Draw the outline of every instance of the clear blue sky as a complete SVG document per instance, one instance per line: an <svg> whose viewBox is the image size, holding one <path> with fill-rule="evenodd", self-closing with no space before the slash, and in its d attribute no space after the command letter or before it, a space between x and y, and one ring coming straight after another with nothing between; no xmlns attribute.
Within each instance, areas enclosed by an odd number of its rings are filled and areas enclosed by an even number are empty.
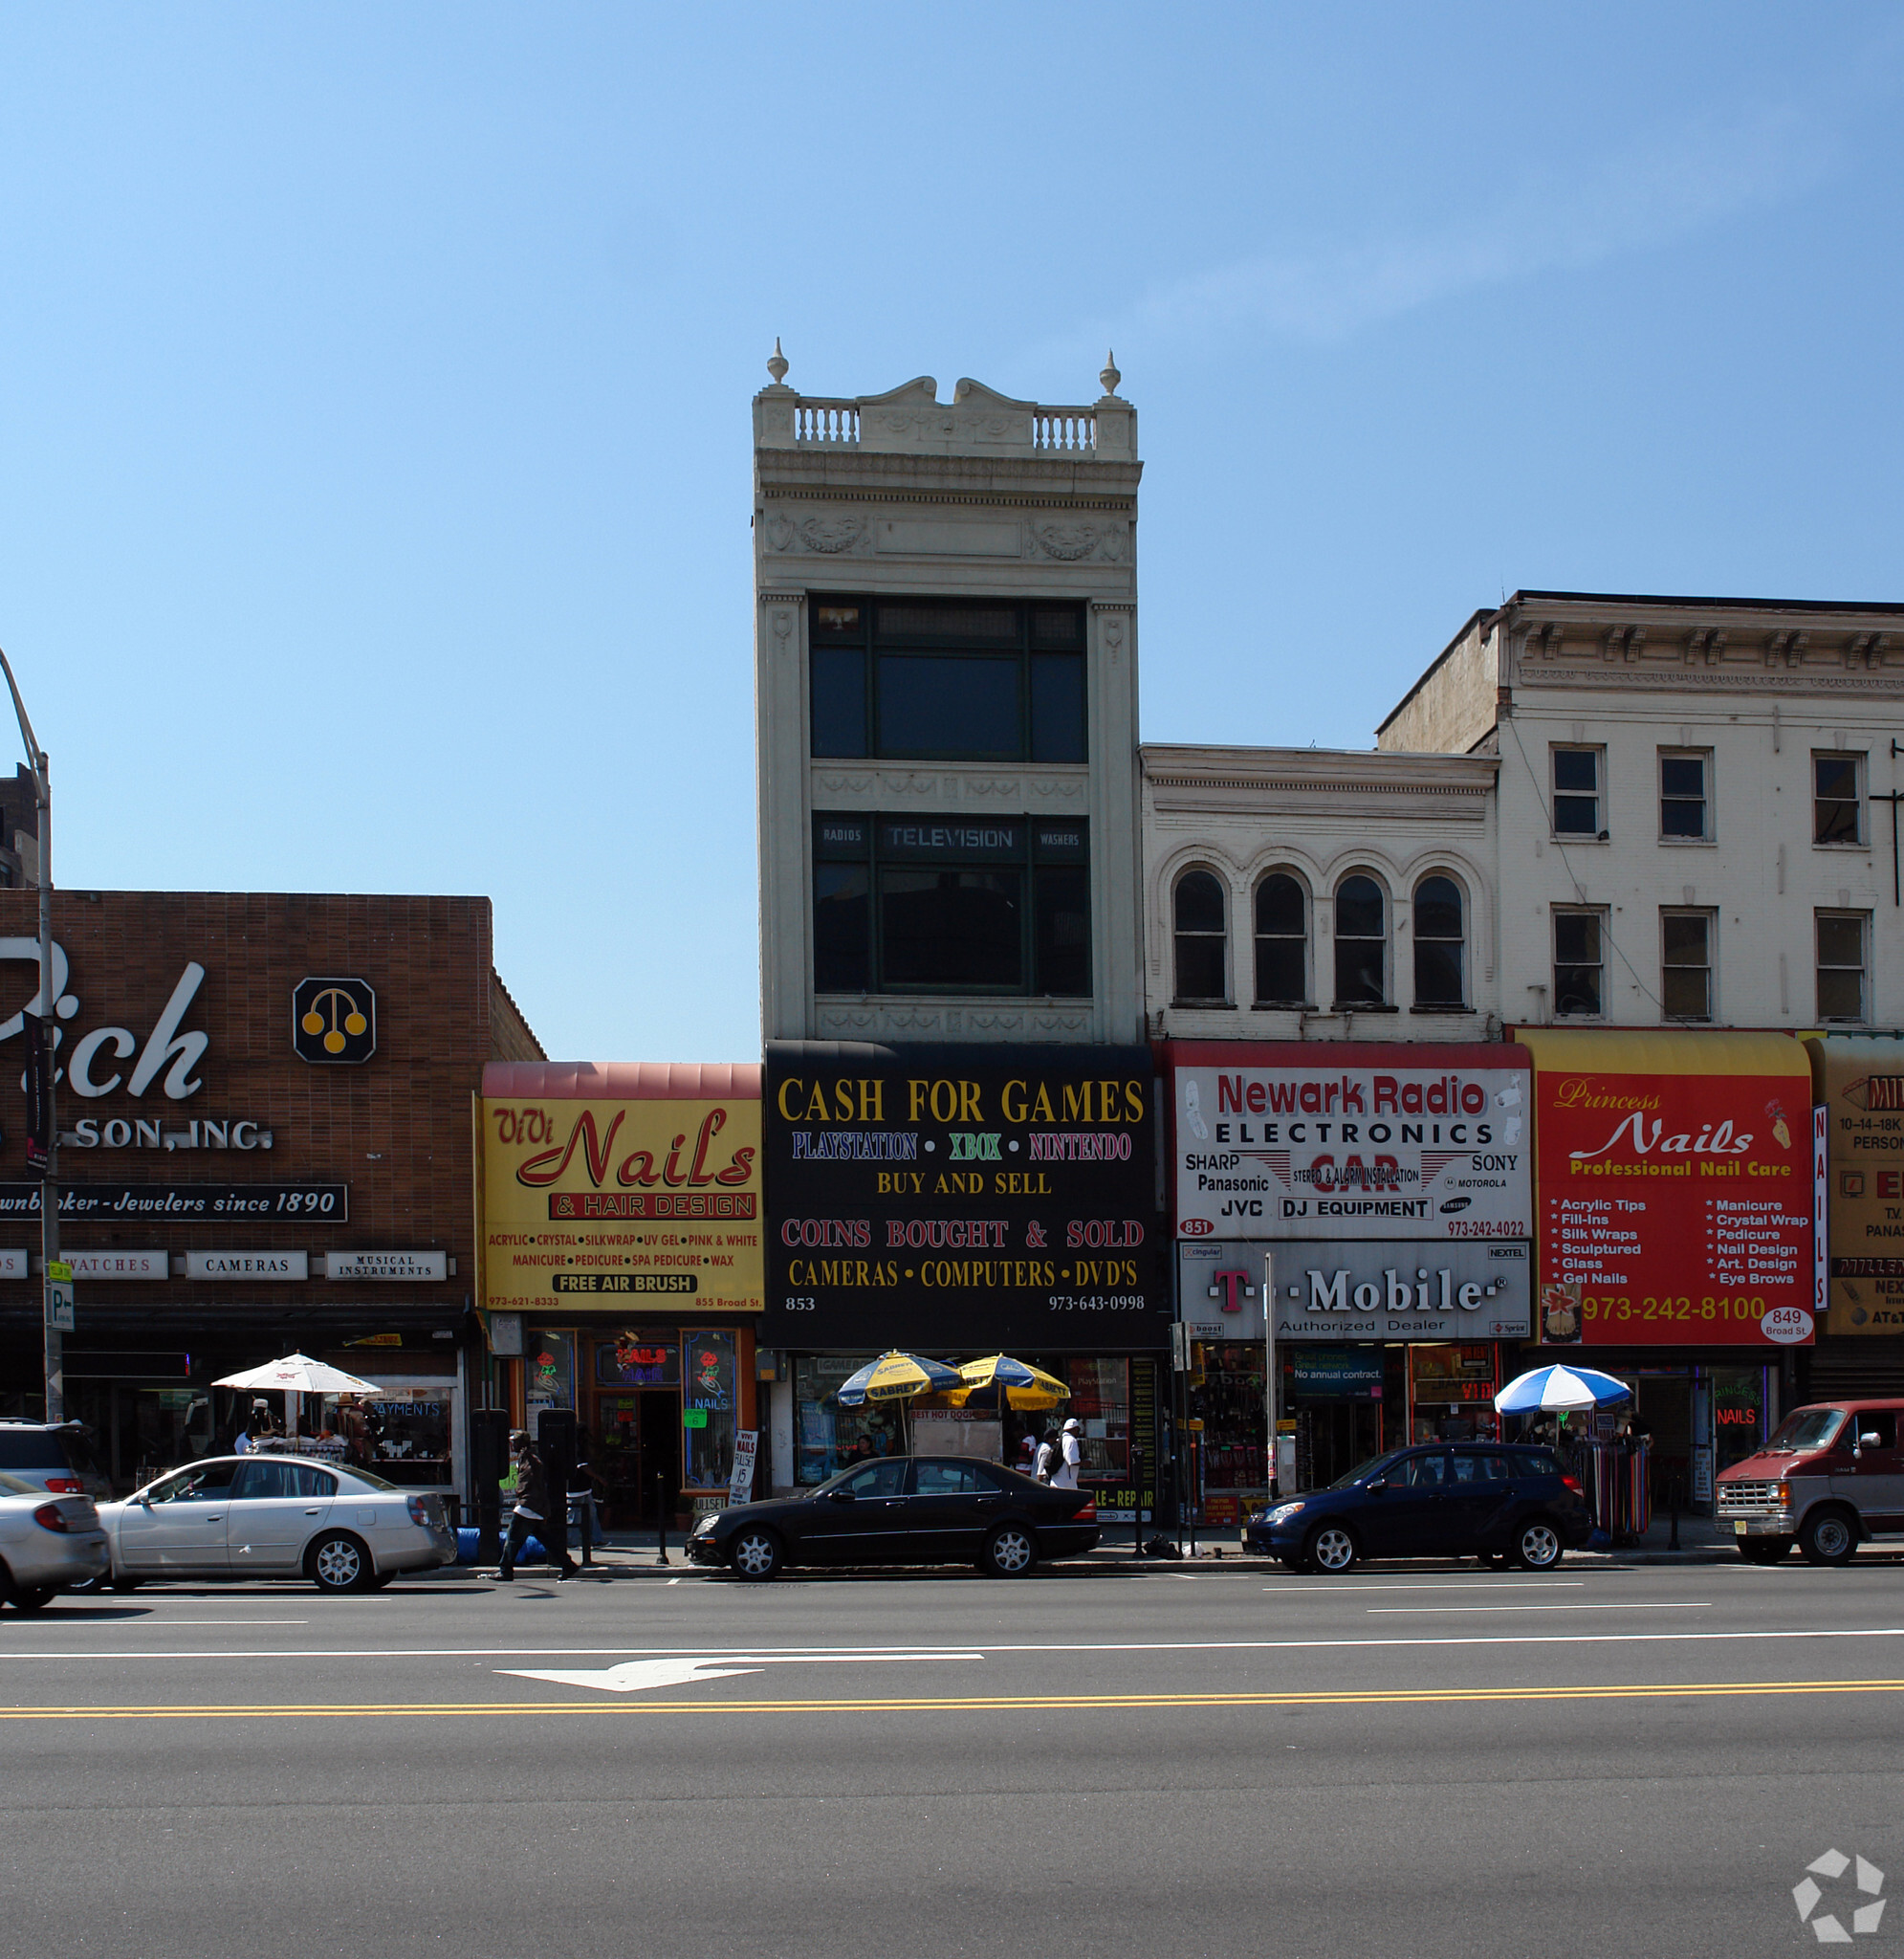
<svg viewBox="0 0 1904 1959"><path fill-rule="evenodd" d="M554 1055L739 1059L757 1051L751 709L749 400L777 332L807 392L877 392L922 372L1057 402L1089 400L1109 341L1141 413L1144 722L1148 737L1368 746L1377 719L1470 611L1518 585L1898 600L1904 14L1893 6L1065 7L0 7L0 629L57 772L56 877L63 886L485 891L495 899L498 964Z"/></svg>

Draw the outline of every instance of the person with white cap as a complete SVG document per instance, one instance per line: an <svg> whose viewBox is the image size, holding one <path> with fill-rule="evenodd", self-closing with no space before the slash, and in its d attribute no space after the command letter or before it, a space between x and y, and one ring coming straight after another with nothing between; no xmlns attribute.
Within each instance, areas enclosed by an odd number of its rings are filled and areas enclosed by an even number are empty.
<svg viewBox="0 0 1904 1959"><path fill-rule="evenodd" d="M1074 1416L1063 1422L1060 1440L1061 1460L1055 1466L1051 1479L1051 1487L1073 1490L1078 1489L1082 1454L1081 1439L1083 1424Z"/></svg>

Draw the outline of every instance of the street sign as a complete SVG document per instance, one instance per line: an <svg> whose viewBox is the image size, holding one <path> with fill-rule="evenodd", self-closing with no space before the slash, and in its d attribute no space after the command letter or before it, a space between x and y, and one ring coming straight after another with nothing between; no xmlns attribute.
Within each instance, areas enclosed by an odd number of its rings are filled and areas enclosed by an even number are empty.
<svg viewBox="0 0 1904 1959"><path fill-rule="evenodd" d="M47 1323L50 1329L59 1332L72 1332L76 1330L73 1266L69 1262L52 1261L48 1266Z"/></svg>

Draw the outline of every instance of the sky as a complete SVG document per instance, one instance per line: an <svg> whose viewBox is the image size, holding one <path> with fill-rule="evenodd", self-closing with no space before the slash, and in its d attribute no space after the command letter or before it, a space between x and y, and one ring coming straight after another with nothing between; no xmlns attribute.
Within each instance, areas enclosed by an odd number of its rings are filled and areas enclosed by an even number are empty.
<svg viewBox="0 0 1904 1959"><path fill-rule="evenodd" d="M1904 319L1904 15L1893 5L1291 6L356 6L55 8L0 4L0 633L55 770L55 882L70 888L477 892L493 898L497 966L554 1058L737 1060L759 1052L752 719L751 400L778 334L799 390L845 396L971 375L1014 397L1087 403L1112 345L1146 458L1139 547L1143 735L1160 740L1370 747L1375 724L1471 613L1519 587L1900 601L1899 321Z"/></svg>

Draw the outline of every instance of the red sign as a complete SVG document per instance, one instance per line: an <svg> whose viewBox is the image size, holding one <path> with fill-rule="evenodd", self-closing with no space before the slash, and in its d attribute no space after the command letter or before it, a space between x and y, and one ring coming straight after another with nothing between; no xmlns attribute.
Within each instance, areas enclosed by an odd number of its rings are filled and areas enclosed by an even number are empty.
<svg viewBox="0 0 1904 1959"><path fill-rule="evenodd" d="M1548 1344L1787 1346L1813 1340L1813 1187L1809 1094L1805 1077L1791 1074L1607 1072L1542 1067L1538 1045L1536 1087L1541 1337ZM1625 1058L1609 1046L1609 1062Z"/></svg>

